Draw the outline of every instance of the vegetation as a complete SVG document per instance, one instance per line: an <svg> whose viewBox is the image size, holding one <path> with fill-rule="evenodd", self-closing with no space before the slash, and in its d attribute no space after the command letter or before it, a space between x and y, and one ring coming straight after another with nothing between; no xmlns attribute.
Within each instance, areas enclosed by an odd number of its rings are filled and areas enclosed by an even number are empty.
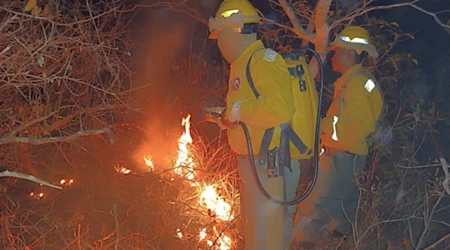
<svg viewBox="0 0 450 250"><path fill-rule="evenodd" d="M132 100L132 80L131 57L132 42L126 29L137 8L122 1L77 4L67 1L20 1L9 1L0 5L0 111L0 166L5 170L33 175L54 185L61 186L60 190L0 174L0 249L205 249L212 245L220 249L236 248L242 240L239 235L238 179L234 159L223 135L214 125L197 126L193 116L191 132L184 124L166 134L158 130L168 125L139 124L126 120L126 115L143 105ZM359 182L362 194L353 240L358 249L442 249L450 239L448 215L448 166L444 161L448 158L449 110L442 96L422 99L411 85L422 73L421 62L406 53L395 52L404 39L414 39L413 35L402 32L398 24L370 16L368 12L378 9L366 1L349 9L331 5L332 1L319 0L313 5L307 1L296 1L291 9L284 0L272 3L283 9L277 29L266 30L263 37L266 43L276 49L301 46L310 42L325 56L329 34L350 23L360 24L368 28L380 53L378 60L367 60L363 63L372 70L384 89L387 108L383 129L375 139L368 169ZM191 57L175 62L173 70L179 81L173 86L184 90L186 104L193 109L204 105L204 101L222 103L226 92L227 66L220 63L212 64L207 52L194 47ZM193 15L192 5L174 1L164 3L174 10L183 6L183 13ZM195 168L195 177L190 178L190 172L179 173L179 166ZM334 248L338 243L325 241L321 249ZM327 99L333 90L327 85ZM30 176L21 177L35 182ZM140 7L156 7L149 4Z"/></svg>

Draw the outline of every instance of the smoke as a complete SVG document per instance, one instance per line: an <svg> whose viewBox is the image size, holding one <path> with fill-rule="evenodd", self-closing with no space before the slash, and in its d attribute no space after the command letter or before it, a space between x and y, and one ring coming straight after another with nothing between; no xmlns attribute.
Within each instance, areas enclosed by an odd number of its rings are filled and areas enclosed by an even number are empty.
<svg viewBox="0 0 450 250"><path fill-rule="evenodd" d="M172 65L174 61L188 45L190 30L190 23L185 16L166 9L153 10L149 9L143 9L144 13L140 13L146 16L142 19L137 18L136 28L133 30L136 47L133 56L135 75L134 74L132 89L137 90L132 92L132 98L135 103L144 103L148 104L143 108L139 110L143 113L134 112L132 119L153 118L157 114L162 115L165 107L165 96L169 95L173 86Z"/></svg>
<svg viewBox="0 0 450 250"><path fill-rule="evenodd" d="M162 121L164 120L156 120L155 122L147 124L146 130L148 133L147 139L141 143L141 144L132 156L134 161L138 163L137 167L140 172L145 172L150 169L142 163L144 163L144 157L150 157L154 165L166 169L173 167L177 156L177 152L178 140L182 134L183 129L181 126L181 117L180 122L169 126Z"/></svg>
<svg viewBox="0 0 450 250"><path fill-rule="evenodd" d="M177 140L182 133L181 118L180 114L171 113L168 108L166 97L172 95L172 90L175 86L172 68L174 60L180 58L180 54L189 46L190 36L190 22L188 18L182 15L166 9L141 9L133 23L132 36L135 44L133 54L133 77L131 98L134 105L139 105L139 112L130 111L128 120L144 129L147 134L147 139L134 154L133 158L139 163L143 162L143 156L151 155L155 164L160 165L166 165L177 149Z"/></svg>

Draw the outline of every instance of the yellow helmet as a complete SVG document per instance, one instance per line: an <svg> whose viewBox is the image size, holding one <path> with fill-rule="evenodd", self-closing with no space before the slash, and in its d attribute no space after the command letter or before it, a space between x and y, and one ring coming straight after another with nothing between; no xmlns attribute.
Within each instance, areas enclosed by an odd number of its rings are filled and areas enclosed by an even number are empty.
<svg viewBox="0 0 450 250"><path fill-rule="evenodd" d="M362 51L366 51L371 57L377 57L378 53L375 47L372 43L370 36L367 30L362 27L358 26L349 26L340 32L333 42L329 45L331 49L338 48L342 48L351 49L355 50L360 55Z"/></svg>
<svg viewBox="0 0 450 250"><path fill-rule="evenodd" d="M211 17L209 20L209 29L211 33L209 37L211 39L217 39L217 35L220 30L224 28L230 28L234 31L239 33L248 34L256 32L258 25L261 21L261 19L256 8L247 0L224 0L220 5L216 13L215 17Z"/></svg>

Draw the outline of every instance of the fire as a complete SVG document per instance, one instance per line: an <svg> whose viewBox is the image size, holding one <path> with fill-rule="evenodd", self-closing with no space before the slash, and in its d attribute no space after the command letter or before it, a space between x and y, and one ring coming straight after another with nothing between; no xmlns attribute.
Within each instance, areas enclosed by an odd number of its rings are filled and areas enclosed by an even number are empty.
<svg viewBox="0 0 450 250"><path fill-rule="evenodd" d="M178 141L177 159L173 170L175 174L190 181L190 185L198 189L199 197L198 204L200 208L206 211L210 211L218 220L225 221L230 221L234 219L234 215L232 213L231 205L218 195L215 185L203 184L199 184L202 182L196 176L194 159L191 155L189 148L193 141L190 132L190 121L191 115L187 115L187 117L183 118L181 124L184 128L184 131ZM199 232L198 237L199 241L205 241L208 246L212 247L216 241L216 250L227 250L231 249L232 242L231 238L224 234L217 231L214 226L210 235L204 227ZM146 165L154 172L154 167L152 159L149 155L143 158ZM176 237L180 239L185 239L182 231L178 228L176 231ZM212 237L215 240L208 239Z"/></svg>
<svg viewBox="0 0 450 250"><path fill-rule="evenodd" d="M174 170L176 174L185 177L189 180L193 180L195 176L194 175L194 163L193 158L189 156L188 144L192 144L193 140L190 134L190 113L187 117L182 119L181 125L185 127L185 130L182 135L178 141L178 156Z"/></svg>
<svg viewBox="0 0 450 250"><path fill-rule="evenodd" d="M229 236L223 235L223 236L218 238L218 250L227 250L231 249L231 244L232 242Z"/></svg>
<svg viewBox="0 0 450 250"><path fill-rule="evenodd" d="M36 199L42 199L44 197L44 193L40 192L41 193L37 193L31 192L30 195L30 197L32 197Z"/></svg>
<svg viewBox="0 0 450 250"><path fill-rule="evenodd" d="M61 179L59 183L62 185L72 185L74 181L73 179L68 180L64 179Z"/></svg>
<svg viewBox="0 0 450 250"><path fill-rule="evenodd" d="M234 219L233 215L231 213L231 207L229 203L228 203L218 195L213 185L209 185L204 187L201 193L200 198L199 204L204 206L208 209L213 211L219 220L228 221Z"/></svg>
<svg viewBox="0 0 450 250"><path fill-rule="evenodd" d="M145 164L153 173L155 170L155 169L153 161L151 156L145 156L144 159Z"/></svg>
<svg viewBox="0 0 450 250"><path fill-rule="evenodd" d="M115 168L116 172L122 174L127 175L131 173L131 170L125 167L120 165L117 165L113 168Z"/></svg>
<svg viewBox="0 0 450 250"><path fill-rule="evenodd" d="M201 229L201 230L199 234L199 240L203 240L206 239L207 234L206 232L206 228L205 228Z"/></svg>
<svg viewBox="0 0 450 250"><path fill-rule="evenodd" d="M183 234L180 229L177 229L176 232L177 232L177 236L179 239L183 239Z"/></svg>

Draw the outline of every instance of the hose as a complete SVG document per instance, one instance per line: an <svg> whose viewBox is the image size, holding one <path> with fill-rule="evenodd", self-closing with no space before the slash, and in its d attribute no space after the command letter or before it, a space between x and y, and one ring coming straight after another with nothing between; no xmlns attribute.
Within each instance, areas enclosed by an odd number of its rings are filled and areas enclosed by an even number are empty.
<svg viewBox="0 0 450 250"><path fill-rule="evenodd" d="M306 50L311 52L316 58L319 64L320 74L320 84L316 123L315 132L314 144L315 152L314 156L315 166L314 175L311 184L306 191L299 197L297 197L290 201L282 201L275 199L266 191L258 177L257 169L253 153L253 149L248 128L244 122L237 122L242 128L244 132L246 139L250 161L252 173L257 181L256 181L258 188L266 198L277 204L284 206L288 206L295 205L303 201L309 196L313 189L317 181L319 166L319 150L320 131L321 111L321 107L323 96L323 91L324 87L323 80L324 76L323 63L321 59L319 54L314 50L308 47L303 47L299 50Z"/></svg>

